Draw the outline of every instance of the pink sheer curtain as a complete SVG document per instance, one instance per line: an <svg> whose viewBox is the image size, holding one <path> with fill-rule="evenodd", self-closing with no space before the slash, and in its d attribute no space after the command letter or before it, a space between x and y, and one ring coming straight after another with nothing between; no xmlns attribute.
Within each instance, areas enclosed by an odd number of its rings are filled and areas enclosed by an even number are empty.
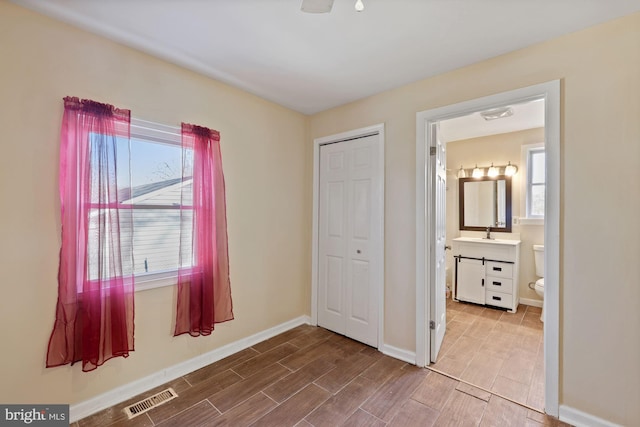
<svg viewBox="0 0 640 427"><path fill-rule="evenodd" d="M229 272L226 214L225 188L220 147L220 137L218 132L204 127L182 123L183 171L181 226L180 266L178 274L178 291L175 336L188 332L191 336L210 335L215 324L233 319Z"/></svg>
<svg viewBox="0 0 640 427"><path fill-rule="evenodd" d="M52 367L82 361L82 371L92 371L112 357L121 356L126 357L134 348L134 307L132 229L132 210L117 209L129 186L129 134L130 112L92 101L67 96L64 100L64 113L61 132L59 187L61 202L62 237L58 280L58 297L55 321L48 348L46 367Z"/></svg>

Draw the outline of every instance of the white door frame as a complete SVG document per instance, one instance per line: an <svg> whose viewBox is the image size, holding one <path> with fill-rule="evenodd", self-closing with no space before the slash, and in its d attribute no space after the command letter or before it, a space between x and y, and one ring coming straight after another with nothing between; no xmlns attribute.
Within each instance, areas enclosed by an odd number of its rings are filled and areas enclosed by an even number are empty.
<svg viewBox="0 0 640 427"><path fill-rule="evenodd" d="M378 297L378 332L377 349L381 349L383 345L384 319L384 210L385 206L384 199L384 172L385 168L384 155L385 133L384 124L377 124L371 126L328 136L314 139L313 180L313 211L312 238L311 321L311 325L317 325L318 317L317 305L318 301L318 274L319 216L318 212L319 208L320 149L322 145L331 144L373 135L378 135L378 153L380 161L380 166L378 173L379 190L382 198L380 211L381 217L379 233L378 237L380 246L371 251L370 264L378 269L373 280L374 291Z"/></svg>
<svg viewBox="0 0 640 427"><path fill-rule="evenodd" d="M416 365L421 367L429 365L430 345L428 322L431 318L428 286L434 285L427 282L429 264L426 260L428 245L432 244L430 237L426 235L426 219L430 208L427 204L426 193L430 170L428 170L427 147L431 147L431 133L427 131L429 125L438 121L462 116L492 108L539 99L545 99L545 142L546 164L545 225L544 235L545 241L545 302L544 317L545 412L558 418L559 402L559 326L560 217L560 80L555 80L540 84L417 113L416 146Z"/></svg>

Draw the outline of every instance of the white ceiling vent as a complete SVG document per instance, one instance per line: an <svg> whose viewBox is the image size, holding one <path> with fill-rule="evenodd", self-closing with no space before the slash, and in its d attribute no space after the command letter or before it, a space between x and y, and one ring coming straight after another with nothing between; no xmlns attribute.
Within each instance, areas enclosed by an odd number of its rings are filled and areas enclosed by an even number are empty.
<svg viewBox="0 0 640 427"><path fill-rule="evenodd" d="M177 394L172 388L168 388L158 393L143 400L133 404L127 407L125 407L124 411L127 415L129 420L148 411L173 399L179 396Z"/></svg>

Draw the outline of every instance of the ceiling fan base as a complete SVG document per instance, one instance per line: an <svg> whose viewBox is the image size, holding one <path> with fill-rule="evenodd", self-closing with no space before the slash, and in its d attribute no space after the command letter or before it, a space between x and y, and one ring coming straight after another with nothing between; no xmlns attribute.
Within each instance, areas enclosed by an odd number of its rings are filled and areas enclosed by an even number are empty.
<svg viewBox="0 0 640 427"><path fill-rule="evenodd" d="M307 13L328 13L331 11L334 1L335 0L302 0L301 11Z"/></svg>

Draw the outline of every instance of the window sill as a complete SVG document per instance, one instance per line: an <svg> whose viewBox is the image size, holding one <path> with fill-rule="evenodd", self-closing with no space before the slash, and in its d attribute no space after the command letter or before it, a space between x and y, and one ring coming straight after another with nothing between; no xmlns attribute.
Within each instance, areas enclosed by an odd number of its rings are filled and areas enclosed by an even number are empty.
<svg viewBox="0 0 640 427"><path fill-rule="evenodd" d="M519 217L519 224L522 225L539 225L544 226L544 218L525 218L521 217L520 219Z"/></svg>
<svg viewBox="0 0 640 427"><path fill-rule="evenodd" d="M163 287L176 285L178 280L177 271L172 271L174 272L169 272L156 274L136 276L135 279L135 292L144 291Z"/></svg>

